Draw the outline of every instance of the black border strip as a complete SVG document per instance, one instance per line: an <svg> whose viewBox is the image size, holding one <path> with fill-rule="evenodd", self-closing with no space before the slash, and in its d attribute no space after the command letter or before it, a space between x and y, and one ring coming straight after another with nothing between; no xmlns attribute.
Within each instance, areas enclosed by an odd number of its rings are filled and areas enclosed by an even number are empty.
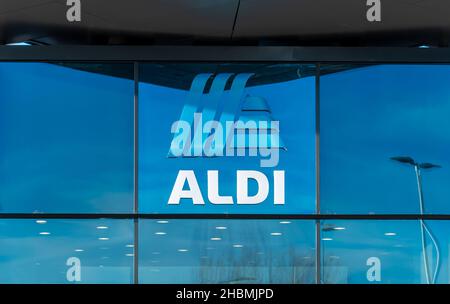
<svg viewBox="0 0 450 304"><path fill-rule="evenodd" d="M402 220L450 220L450 214L426 214L422 215L418 214L373 214L369 215L361 214L143 214L123 213L109 214L97 213L93 214L89 213L9 213L5 214L0 214L0 219L138 219L226 219L254 219L269 220L274 219L313 220Z"/></svg>
<svg viewBox="0 0 450 304"><path fill-rule="evenodd" d="M32 61L37 62L64 61L68 62L79 61L87 62L92 61L102 62L109 61L121 62L150 61L191 62L189 61L204 62L218 61L227 62L310 62L315 63L319 62L378 63L450 63L450 48L430 48L426 49L418 48L392 47L291 47L269 46L132 46L90 46L68 45L66 46L0 46L0 61Z"/></svg>

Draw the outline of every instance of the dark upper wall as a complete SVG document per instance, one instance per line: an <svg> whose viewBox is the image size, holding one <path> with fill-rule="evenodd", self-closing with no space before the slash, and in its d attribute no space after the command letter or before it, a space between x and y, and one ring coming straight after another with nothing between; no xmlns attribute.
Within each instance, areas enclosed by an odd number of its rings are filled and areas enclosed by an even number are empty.
<svg viewBox="0 0 450 304"><path fill-rule="evenodd" d="M7 43L31 39L48 44L231 44L276 44L309 45L391 45L412 46L420 44L447 46L450 34L450 0L382 0L382 22L371 23L366 21L366 0L105 0L82 0L82 21L78 23L69 23L66 19L66 0L0 0L0 42Z"/></svg>

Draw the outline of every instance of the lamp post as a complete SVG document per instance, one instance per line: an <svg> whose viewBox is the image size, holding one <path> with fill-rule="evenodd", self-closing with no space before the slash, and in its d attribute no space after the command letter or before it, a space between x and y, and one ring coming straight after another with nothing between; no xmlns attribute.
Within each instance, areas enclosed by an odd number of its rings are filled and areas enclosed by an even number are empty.
<svg viewBox="0 0 450 304"><path fill-rule="evenodd" d="M419 200L420 215L423 215L425 211L422 184L421 169L441 168L441 166L436 164L428 163L421 163L417 162L412 158L408 156L397 156L395 157L391 157L391 161L392 160L409 165L413 166L415 171ZM426 249L426 245L425 232L429 235L434 244L436 251L437 257L436 262L436 266L431 283L434 284L438 273L439 265L439 257L440 259L439 249L436 241L427 225L423 219L424 218L419 219L421 229L422 249L426 279L428 284L430 284L430 278L428 260L428 255Z"/></svg>

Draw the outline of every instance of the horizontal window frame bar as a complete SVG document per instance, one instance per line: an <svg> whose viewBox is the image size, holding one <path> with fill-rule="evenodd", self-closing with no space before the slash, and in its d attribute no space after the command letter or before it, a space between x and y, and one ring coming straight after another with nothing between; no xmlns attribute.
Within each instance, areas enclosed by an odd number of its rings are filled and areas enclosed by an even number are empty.
<svg viewBox="0 0 450 304"><path fill-rule="evenodd" d="M450 220L450 214L369 214L371 215L363 214L149 214L117 213L109 214L71 213L5 213L0 215L0 220L3 219L128 219L132 220L137 219L181 219L185 220L192 219L208 219L253 220L289 219L296 220Z"/></svg>
<svg viewBox="0 0 450 304"><path fill-rule="evenodd" d="M169 61L174 63L179 62L275 62L332 63L450 63L450 50L446 48L418 48L396 47L300 47L278 46L85 46L80 45L66 46L56 45L54 46L0 46L0 61L27 62L56 62L60 61L69 62L121 62L125 63Z"/></svg>

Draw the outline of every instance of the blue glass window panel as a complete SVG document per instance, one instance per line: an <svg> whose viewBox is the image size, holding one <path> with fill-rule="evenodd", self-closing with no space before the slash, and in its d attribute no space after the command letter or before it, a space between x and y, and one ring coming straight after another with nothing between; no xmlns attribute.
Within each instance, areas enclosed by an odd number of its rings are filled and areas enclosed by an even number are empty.
<svg viewBox="0 0 450 304"><path fill-rule="evenodd" d="M369 67L349 66L350 70L321 76L320 104L321 124L320 142L321 146L320 159L321 211L327 213L420 213L419 198L415 172L412 166L399 163L389 159L396 156L411 156L418 162L427 162L439 164L443 168L422 170L422 185L424 195L425 213L448 213L450 208L447 202L450 195L450 139L449 134L450 98L450 90L447 83L450 75L450 67L445 65L378 65Z"/></svg>
<svg viewBox="0 0 450 304"><path fill-rule="evenodd" d="M322 279L323 283L358 284L425 284L429 282L442 283L449 283L448 268L448 221L424 221L433 238L427 232L422 243L420 222L416 220L328 220L321 223L321 245ZM377 258L379 262L379 280L374 280L373 263L369 259ZM423 250L425 247L429 278L428 282L425 273ZM435 240L437 247L433 244Z"/></svg>
<svg viewBox="0 0 450 304"><path fill-rule="evenodd" d="M140 78L155 78L150 81L140 82L139 89L139 211L145 213L315 213L315 77L300 77L296 74L295 78L281 82L269 81L260 85L252 83L253 76L249 78L247 85L238 99L242 100L247 96L263 97L269 105L273 119L280 121L280 143L275 143L287 149L280 149L279 163L276 167L260 168L260 157L169 157L172 138L171 125L182 117L191 118L196 106L189 107L189 93L193 80L201 73L207 74L202 81L207 84L207 77L214 72L216 76L223 75L222 70L230 72L237 71L242 75L246 73L257 73L271 68L260 65L249 68L244 65L210 65L195 64L198 73L187 73L188 68L183 63L174 67L182 71L175 75L182 78L184 87L173 85L178 80L170 78L168 74L173 73L174 65L169 68L159 65L142 64ZM219 170L219 194L233 196L236 202L236 170L259 170L269 177L271 188L267 199L259 205L213 205L208 202L207 191L207 170ZM194 170L206 205L194 205L190 199L182 200L180 205L168 205L168 201L179 170ZM232 113L232 93L227 86L222 96L222 108L214 104L215 98L210 91L203 93L201 83L198 93L200 102L213 106L201 108L202 117L215 117L215 109L224 110L225 116L232 119L241 112ZM285 205L273 205L272 176L274 170L285 170ZM256 193L255 183L249 185L250 193ZM301 65L286 65L290 70ZM222 114L220 120L225 119Z"/></svg>
<svg viewBox="0 0 450 304"><path fill-rule="evenodd" d="M306 283L310 284L315 282L315 221L281 220L141 220L139 227L139 277L141 283L154 283L159 284L170 283L187 284L220 283L224 284L241 283L271 283L275 284L284 283Z"/></svg>
<svg viewBox="0 0 450 304"><path fill-rule="evenodd" d="M97 220L73 219L68 220L52 219L41 220L25 219L2 219L0 223L0 283L8 284L13 283L25 284L32 283L75 284L92 283L133 283L133 258L133 222L129 220L109 220L105 219ZM69 278L73 278L72 268L73 264L66 265L70 258L78 258L80 262L80 281L69 281L67 275L69 272Z"/></svg>
<svg viewBox="0 0 450 304"><path fill-rule="evenodd" d="M97 70L117 72L129 69L130 65L77 64L75 69L54 64L40 63L0 63L0 212L23 212L84 213L131 212L133 204L133 79L106 76Z"/></svg>

